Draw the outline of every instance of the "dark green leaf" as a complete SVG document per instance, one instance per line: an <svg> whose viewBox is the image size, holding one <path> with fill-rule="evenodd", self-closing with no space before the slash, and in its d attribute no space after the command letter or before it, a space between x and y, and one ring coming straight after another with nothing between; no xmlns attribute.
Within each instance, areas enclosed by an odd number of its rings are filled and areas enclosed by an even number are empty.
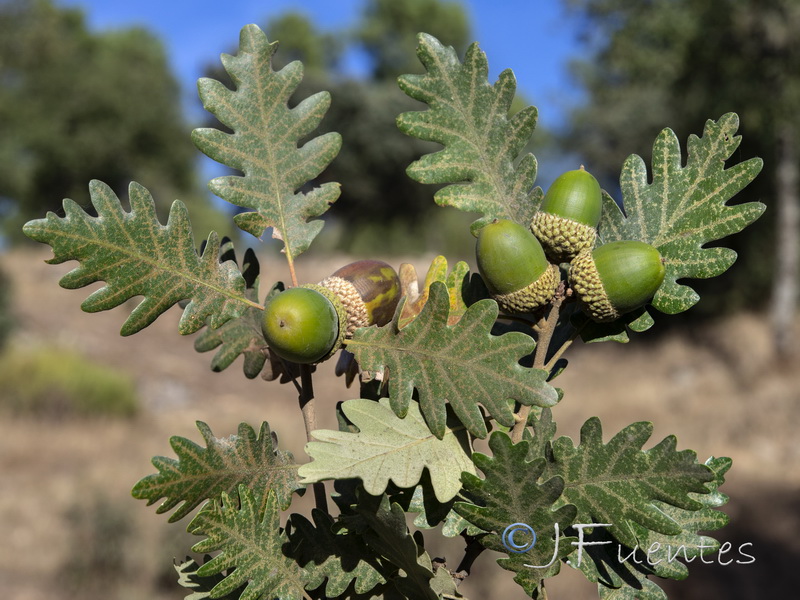
<svg viewBox="0 0 800 600"><path fill-rule="evenodd" d="M605 445L602 441L602 429L599 419L591 418L582 426L580 446L575 447L570 438L562 437L552 442L552 461L547 464L546 477L561 476L564 481L563 501L578 507L578 523L611 523L608 530L617 540L630 547L636 546L636 537L627 523L630 521L663 534L678 535L681 531L681 525L653 503L659 501L678 508L694 511L703 507L690 493L708 493L705 483L714 479L714 473L706 466L697 462L695 453L691 450L675 451L676 439L671 435L652 448L645 451L640 449L652 434L652 423L641 422L630 425L617 434Z"/></svg>
<svg viewBox="0 0 800 600"><path fill-rule="evenodd" d="M166 227L158 221L152 196L145 188L134 182L129 187L131 212L125 212L113 191L102 182L95 180L90 183L92 203L99 216L92 217L71 200L64 199L65 217L60 218L51 212L45 218L27 222L23 231L28 237L53 247L54 258L47 261L53 265L76 259L81 265L65 275L59 282L63 288L77 289L98 281L105 281L106 285L91 294L82 304L83 311L92 312L111 309L137 296L145 297L123 324L121 335L130 335L148 326L160 315L181 300L189 299L179 325L180 334L193 334L209 320L211 328L215 328L240 315L250 306L260 306L246 296L244 279L233 262L218 262L219 242L214 232L209 236L204 254L200 255L196 251L186 208L179 200L173 203Z"/></svg>
<svg viewBox="0 0 800 600"><path fill-rule="evenodd" d="M476 466L486 475L484 480L466 473L462 475L466 491L476 497L483 506L458 501L453 509L468 521L489 533L479 539L489 549L507 554L507 558L498 559L498 564L516 573L515 580L529 594L534 594L542 579L557 574L560 568L560 560L572 552L571 538L563 538L559 534L572 523L576 515L576 507L569 505L555 506L563 491L564 481L558 476L539 482L544 473L545 459L528 460L529 444L526 440L514 445L506 432L495 432L490 436L489 445L493 453L492 458L477 452L472 456ZM536 534L535 544L524 552L512 553L507 546L506 530L520 524L530 527ZM519 537L511 540L521 545L526 532L520 529Z"/></svg>
<svg viewBox="0 0 800 600"><path fill-rule="evenodd" d="M597 583L600 598L607 600L667 600L666 593L649 577L653 575L653 568L646 562L644 556L639 553L631 556L631 550L619 544L604 527L597 527L584 530L580 563L576 552L570 558L567 564L582 571L589 581Z"/></svg>
<svg viewBox="0 0 800 600"><path fill-rule="evenodd" d="M330 104L330 94L321 92L305 99L292 109L286 104L304 76L302 64L296 60L277 72L272 69L272 57L277 49L277 42L269 43L264 32L254 25L248 25L241 30L239 52L236 56L222 55L222 63L237 88L232 91L216 80L202 78L197 85L204 107L234 132L230 134L211 128L195 129L192 139L199 149L218 162L243 172L245 176L224 176L212 180L209 185L212 192L230 203L251 210L235 215L235 222L239 227L259 238L268 226L273 228L273 236L284 241L286 253L293 258L306 250L324 224L318 219L339 196L339 184L327 183L307 191L298 191L308 182L316 178L337 154L341 146L341 137L336 132L301 141L316 129Z"/></svg>
<svg viewBox="0 0 800 600"><path fill-rule="evenodd" d="M472 497L463 491L447 502L439 502L435 497L428 477L423 477L419 485L412 489L402 490L396 493L391 494L392 501L398 503L407 513L418 513L412 524L421 529L430 529L442 524L442 534L446 537L455 537L465 532L469 535L477 535L484 532L481 529L471 524L452 509L456 501L466 501Z"/></svg>
<svg viewBox="0 0 800 600"><path fill-rule="evenodd" d="M583 341L587 343L592 343L608 341L614 341L620 343L626 343L630 340L628 331L641 332L647 330L655 323L645 308L639 308L622 316L613 322L601 323L594 322L582 312L578 311L571 316L571 326L578 330Z"/></svg>
<svg viewBox="0 0 800 600"><path fill-rule="evenodd" d="M523 433L523 439L528 441L530 449L528 459L533 460L541 458L552 459L552 454L551 443L555 436L557 426L552 417L552 411L548 408L543 408L538 416L533 410L527 421L531 428L526 428Z"/></svg>
<svg viewBox="0 0 800 600"><path fill-rule="evenodd" d="M215 438L206 424L198 421L197 425L206 442L206 449L187 439L175 435L169 442L179 458L155 457L152 462L159 472L145 477L136 484L131 493L135 498L148 500L148 506L165 497L156 512L160 514L179 507L169 518L170 523L180 520L206 499L218 497L223 492L234 496L241 485L257 492L262 501L266 501L266 490L273 491L282 508L289 508L293 491L303 488L298 484L297 467L290 452L277 449L277 439L271 432L267 423L262 423L259 435L247 424L240 424L238 434L225 438Z"/></svg>
<svg viewBox="0 0 800 600"><path fill-rule="evenodd" d="M412 537L409 533L404 512L398 504L391 504L386 494L380 498L369 497L362 493L359 497L359 503L355 510L360 517L362 526L361 535L371 549L400 571L393 574L392 582L405 597L417 600L436 600L439 596L431 588L434 575L431 560L421 545L421 534Z"/></svg>
<svg viewBox="0 0 800 600"><path fill-rule="evenodd" d="M603 243L619 240L640 240L655 246L665 260L666 278L651 304L663 313L673 314L687 310L699 300L699 296L688 286L676 283L678 279L714 277L726 271L736 259L736 252L723 247L705 248L705 244L739 232L758 218L766 208L763 204L756 202L733 205L725 204L754 179L761 169L762 160L754 158L725 169L725 163L739 147L741 137L734 135L740 123L736 114L728 113L716 121L708 120L702 137L690 136L687 146L687 158L684 166L678 139L670 129L663 130L655 142L653 149L652 182L648 181L647 167L641 157L633 155L625 162L620 179L626 216L607 196L599 232Z"/></svg>
<svg viewBox="0 0 800 600"><path fill-rule="evenodd" d="M522 367L518 361L532 352L535 344L530 336L515 332L493 337L491 329L498 316L497 304L490 300L479 301L469 307L455 326L448 326L449 308L449 294L444 283L436 281L431 284L429 299L419 316L402 329L398 329L397 320L400 309L392 323L380 328L360 328L346 347L356 356L362 370L377 371L387 367L390 374L389 384L391 407L400 417L405 416L415 388L419 393L421 410L431 431L441 440L446 430L446 404L450 404L455 414L473 435L482 438L488 434L480 403L501 425L514 426L514 415L509 399L528 405L552 406L559 400L556 390L546 383L547 371Z"/></svg>
<svg viewBox="0 0 800 600"><path fill-rule="evenodd" d="M425 156L410 165L407 173L415 180L430 184L452 183L435 193L435 201L442 206L452 206L465 211L482 213L483 217L473 225L473 231L495 218L510 219L527 227L543 195L540 188L533 189L537 168L536 160L531 153L517 160L529 140L536 125L537 110L529 106L509 118L508 114L516 89L516 80L511 69L502 72L494 86L488 83L488 65L485 54L474 43L468 48L463 65L452 47L446 47L430 35L420 33L417 54L427 71L424 75L404 75L399 78L400 87L409 96L429 105L429 111L402 113L398 119L398 126L404 133L417 138L442 144L445 149Z"/></svg>
<svg viewBox="0 0 800 600"><path fill-rule="evenodd" d="M328 479L360 478L368 494L377 496L385 491L390 481L403 488L415 486L421 480L423 469L427 469L437 500L446 502L453 498L461 488L461 471L474 472L474 467L468 453L469 442L462 426L447 428L443 439L438 439L432 435L424 420L416 402L410 403L406 417L401 419L392 412L387 398L377 402L365 399L356 399L343 402L341 409L348 420L359 429L358 433L317 429L311 433L317 441L306 444L306 452L314 461L300 466L301 483L311 483Z"/></svg>
<svg viewBox="0 0 800 600"><path fill-rule="evenodd" d="M249 307L243 315L226 323L217 329L207 328L196 339L194 345L196 352L206 352L220 347L210 363L212 371L219 372L229 367L239 355L244 355L243 371L247 378L255 378L262 370L269 354L261 329L262 309ZM245 254L242 273L247 285L245 295L254 302L258 303L259 287L259 265L254 252L249 247ZM220 262L227 260L237 261L232 243L228 239L228 244L223 243L220 256ZM282 283L276 283L263 302L267 303L272 295L283 289Z"/></svg>
<svg viewBox="0 0 800 600"><path fill-rule="evenodd" d="M197 576L206 577L228 571L228 575L212 589L211 597L221 597L246 584L240 600L271 600L278 597L284 600L299 600L306 597L304 588L312 576L293 560L284 555L283 548L289 541L280 526L280 512L278 500L273 490L263 493L266 501L263 507L250 489L240 485L238 492L238 500L223 492L221 502L215 501L209 502L203 510L196 515L189 526L189 531L196 535L206 535L206 539L194 545L192 550L196 552L220 552L215 557L197 570Z"/></svg>

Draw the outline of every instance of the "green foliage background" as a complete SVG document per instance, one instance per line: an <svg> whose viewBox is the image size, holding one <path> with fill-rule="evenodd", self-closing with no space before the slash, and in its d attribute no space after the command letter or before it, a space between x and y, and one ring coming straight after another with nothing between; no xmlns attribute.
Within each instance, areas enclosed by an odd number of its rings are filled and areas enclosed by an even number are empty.
<svg viewBox="0 0 800 600"><path fill-rule="evenodd" d="M83 206L88 204L88 182L97 177L116 190L124 190L132 179L146 183L161 200L159 211L163 217L171 201L179 197L192 207L192 219L202 236L212 228L224 235L232 227L213 206L201 186L195 167L196 153L187 134L189 128L181 112L179 85L170 71L163 45L152 33L138 27L99 33L89 32L82 12L77 9L56 7L51 0L10 0L0 3L0 120L3 124L0 147L0 233L14 241L20 238L20 224L49 210L59 211L62 199L69 196Z"/></svg>
<svg viewBox="0 0 800 600"><path fill-rule="evenodd" d="M133 378L127 374L93 362L75 351L63 348L32 348L26 349L10 347L0 354L0 410L17 415L31 415L43 418L86 417L98 416L131 417L139 412L139 399Z"/></svg>

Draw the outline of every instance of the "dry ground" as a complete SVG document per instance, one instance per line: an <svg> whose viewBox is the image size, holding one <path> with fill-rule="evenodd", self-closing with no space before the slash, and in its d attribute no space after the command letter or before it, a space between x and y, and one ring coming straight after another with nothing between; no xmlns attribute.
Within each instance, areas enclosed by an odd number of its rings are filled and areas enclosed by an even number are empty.
<svg viewBox="0 0 800 600"><path fill-rule="evenodd" d="M218 436L232 434L241 420L256 426L267 419L283 445L302 459L305 439L293 387L243 378L239 361L224 373L214 374L207 368L211 356L194 353L192 339L176 335L177 309L173 309L148 329L127 339L116 335L131 305L91 316L78 309L87 291L63 291L56 282L72 265L50 266L42 261L51 255L47 249L0 255L0 266L12 275L19 328L13 343L24 345L55 344L75 348L101 363L127 370L135 376L144 411L130 421L46 421L0 415L0 531L0 580L5 597L20 600L49 600L69 597L138 599L183 597L178 587L162 583L171 556L185 552L192 538L128 494L134 482L154 470L148 460L155 454L172 456L168 436L181 435L201 442L194 421L206 421ZM679 448L694 448L701 458L714 454L731 456L735 462L723 490L733 498L726 509L733 522L717 535L735 546L751 541L756 563L746 566L692 565L690 579L670 586L670 598L786 598L800 553L800 448L796 433L800 427L800 369L798 364L773 365L765 321L757 315L744 315L706 327L689 336L643 334L628 345L605 344L575 347L569 355L571 365L558 381L567 396L554 411L560 433L576 437L582 422L594 415L602 417L606 439L628 423L645 419L655 424L654 444L668 434L677 434ZM116 578L102 575L77 583L65 576L68 555L84 551L87 538L70 515L80 506L94 506L90 498L98 494L133 527L125 539L126 568ZM493 577L472 576L462 589L469 598L523 598L506 573L493 567L493 557L485 552L473 572L490 571ZM316 390L322 412L352 395L325 364L316 377ZM596 592L572 572L548 583L551 600L596 598ZM347 261L332 256L326 264L298 265L306 281L320 278ZM266 279L285 277L284 266L268 262L261 267ZM448 556L451 566L458 563L461 554L447 545L431 550ZM336 427L329 417L322 427Z"/></svg>

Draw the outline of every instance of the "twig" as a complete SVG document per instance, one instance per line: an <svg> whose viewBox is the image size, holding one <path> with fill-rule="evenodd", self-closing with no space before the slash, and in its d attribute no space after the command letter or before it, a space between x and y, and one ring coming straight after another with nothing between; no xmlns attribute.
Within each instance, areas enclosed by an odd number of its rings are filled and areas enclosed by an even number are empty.
<svg viewBox="0 0 800 600"><path fill-rule="evenodd" d="M313 383L310 366L306 364L300 365L301 385L301 390L299 398L300 406L302 413L308 442L312 440L311 432L316 429L316 422ZM328 512L327 501L327 496L323 482L317 482L313 484L316 507L326 513Z"/></svg>
<svg viewBox="0 0 800 600"><path fill-rule="evenodd" d="M557 325L561 306L565 298L565 284L562 282L557 290L554 298L547 315L540 323L542 323L534 355L533 368L545 369L546 359L550 344ZM511 432L511 437L512 443L518 443L522 438L527 422L531 407L523 405L515 415L516 422Z"/></svg>
<svg viewBox="0 0 800 600"><path fill-rule="evenodd" d="M289 377L297 392L300 397L303 395L303 390L301 386L297 381L297 379L292 370L291 363L282 358L280 360L282 365L284 369L285 374Z"/></svg>
<svg viewBox="0 0 800 600"><path fill-rule="evenodd" d="M548 371L552 370L558 360L562 357L565 352L574 342L579 336L586 325L586 323L577 328L555 353L545 365L544 368Z"/></svg>

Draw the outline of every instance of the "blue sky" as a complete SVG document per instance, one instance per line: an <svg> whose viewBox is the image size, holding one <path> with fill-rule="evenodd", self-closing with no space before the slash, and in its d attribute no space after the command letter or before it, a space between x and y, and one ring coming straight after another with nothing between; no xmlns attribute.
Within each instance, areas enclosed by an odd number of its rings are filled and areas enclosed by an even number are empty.
<svg viewBox="0 0 800 600"><path fill-rule="evenodd" d="M144 26L159 35L168 49L173 69L182 84L188 109L200 110L194 100L196 79L202 75L204 66L218 59L220 53L232 49L238 39L238 31L246 24L255 23L263 26L270 18L290 9L305 11L321 29L340 29L355 23L364 4L363 0L196 0L182 2L164 0L55 0L58 5L83 7L89 26L96 30L119 28L136 24ZM473 28L473 37L487 54L493 80L504 69L510 67L517 75L519 89L527 99L538 107L540 122L547 127L556 127L563 121L566 108L580 97L568 75L567 62L578 50L576 21L567 14L562 0L465 0L463 3L470 15Z"/></svg>

